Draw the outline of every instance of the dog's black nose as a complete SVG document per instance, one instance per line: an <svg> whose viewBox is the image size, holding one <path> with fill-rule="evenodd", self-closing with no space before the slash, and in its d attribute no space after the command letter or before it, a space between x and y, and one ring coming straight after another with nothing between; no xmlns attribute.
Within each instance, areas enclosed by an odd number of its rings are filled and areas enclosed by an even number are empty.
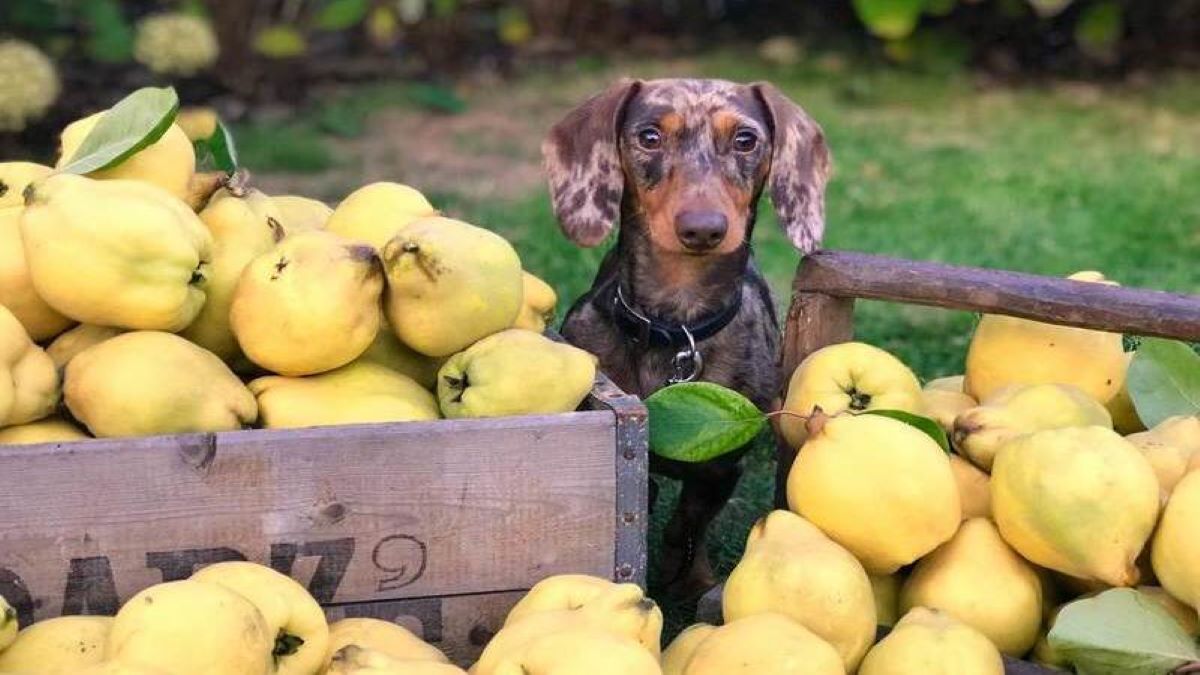
<svg viewBox="0 0 1200 675"><path fill-rule="evenodd" d="M693 251L706 251L716 248L725 238L728 228L728 220L724 214L716 211L681 211L676 215L675 226L677 237L686 248Z"/></svg>

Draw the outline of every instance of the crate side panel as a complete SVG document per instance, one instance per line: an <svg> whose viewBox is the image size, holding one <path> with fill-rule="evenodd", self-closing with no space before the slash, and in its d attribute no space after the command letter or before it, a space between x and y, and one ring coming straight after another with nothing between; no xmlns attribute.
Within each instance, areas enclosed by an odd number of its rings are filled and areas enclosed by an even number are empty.
<svg viewBox="0 0 1200 675"><path fill-rule="evenodd" d="M65 444L59 447L0 448L0 593L14 601L27 619L74 613L108 613L137 590L160 581L187 577L196 567L220 560L244 558L270 564L304 582L323 604L522 589L550 574L568 571L612 576L615 532L614 419L611 413L587 412L560 416L474 422L347 427L284 432L263 431Z"/></svg>

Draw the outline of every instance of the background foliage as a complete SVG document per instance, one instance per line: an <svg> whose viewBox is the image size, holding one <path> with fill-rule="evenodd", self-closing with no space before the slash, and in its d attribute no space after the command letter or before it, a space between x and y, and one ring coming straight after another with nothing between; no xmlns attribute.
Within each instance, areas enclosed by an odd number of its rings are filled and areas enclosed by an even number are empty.
<svg viewBox="0 0 1200 675"><path fill-rule="evenodd" d="M115 96L138 86L174 83L186 104L226 99L222 114L236 119L249 105L296 104L319 83L403 78L430 79L479 68L506 73L532 63L550 63L618 50L678 54L732 42L761 42L764 58L788 65L804 58L803 44L835 41L913 69L937 70L972 65L1004 76L1058 74L1110 75L1147 67L1190 65L1200 62L1200 0L708 0L6 0L0 4L0 37L14 37L36 44L57 64L64 87L60 101L24 135L24 142L36 144L67 121L113 101ZM202 72L186 74L154 72L134 60L140 20L163 12L200 16L214 29L220 57Z"/></svg>

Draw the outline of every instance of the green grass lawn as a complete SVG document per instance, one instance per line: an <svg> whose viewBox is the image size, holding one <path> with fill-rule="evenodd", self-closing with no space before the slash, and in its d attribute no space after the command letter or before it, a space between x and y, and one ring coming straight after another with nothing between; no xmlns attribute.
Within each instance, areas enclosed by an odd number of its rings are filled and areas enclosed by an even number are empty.
<svg viewBox="0 0 1200 675"><path fill-rule="evenodd" d="M826 247L1054 275L1095 268L1124 284L1200 294L1200 78L1164 75L1148 85L1103 87L1073 83L1012 89L979 86L969 74L913 74L847 59L814 59L814 65L782 71L741 55L727 54L687 63L693 75L744 80L771 79L822 123L834 156L834 176L829 186ZM527 267L556 286L564 306L586 289L603 251L574 249L558 233L543 187L536 187L524 198L485 201L450 192L437 195L446 210L503 233L515 242ZM892 351L925 378L960 372L973 318L968 314L862 302L856 313L858 337ZM772 453L764 446L747 458L747 472L735 497L718 520L711 550L724 573L735 563L750 524L770 507L773 474ZM798 258L778 231L766 202L754 242L758 259L783 304ZM515 95L552 91L576 75L569 72L541 75L511 85ZM676 74L680 66L641 62L627 67L614 66L602 76ZM671 605L671 627L689 619L686 608ZM654 522L653 546L670 505L664 503ZM677 492L667 485L662 500L672 499Z"/></svg>

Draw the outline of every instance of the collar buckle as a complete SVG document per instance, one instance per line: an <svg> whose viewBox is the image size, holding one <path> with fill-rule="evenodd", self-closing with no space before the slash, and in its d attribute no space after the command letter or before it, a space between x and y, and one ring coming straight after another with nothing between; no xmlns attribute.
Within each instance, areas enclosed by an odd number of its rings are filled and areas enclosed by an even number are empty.
<svg viewBox="0 0 1200 675"><path fill-rule="evenodd" d="M680 326L688 341L688 345L675 354L671 361L673 374L668 380L668 384L679 384L693 381L699 377L703 371L704 365L703 356L696 347L694 336L685 324Z"/></svg>

